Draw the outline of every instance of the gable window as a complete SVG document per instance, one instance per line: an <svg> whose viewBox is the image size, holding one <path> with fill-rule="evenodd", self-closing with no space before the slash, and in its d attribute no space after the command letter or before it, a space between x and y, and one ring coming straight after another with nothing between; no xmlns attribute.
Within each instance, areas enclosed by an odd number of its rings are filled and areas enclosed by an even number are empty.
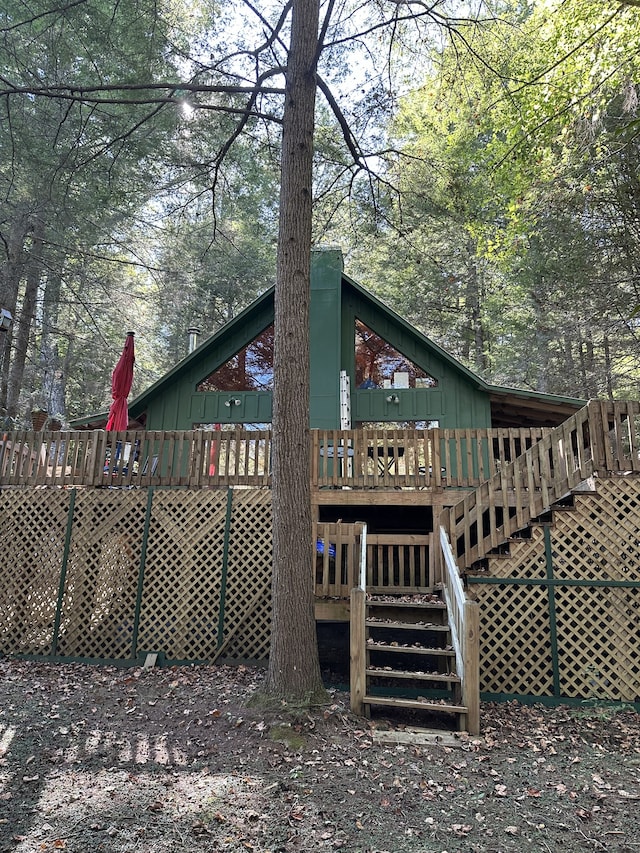
<svg viewBox="0 0 640 853"><path fill-rule="evenodd" d="M272 324L196 386L198 392L226 391L256 391L273 390L274 325Z"/></svg>
<svg viewBox="0 0 640 853"><path fill-rule="evenodd" d="M415 364L357 318L355 328L355 347L356 387L360 389L387 388L432 388L438 385L437 380Z"/></svg>

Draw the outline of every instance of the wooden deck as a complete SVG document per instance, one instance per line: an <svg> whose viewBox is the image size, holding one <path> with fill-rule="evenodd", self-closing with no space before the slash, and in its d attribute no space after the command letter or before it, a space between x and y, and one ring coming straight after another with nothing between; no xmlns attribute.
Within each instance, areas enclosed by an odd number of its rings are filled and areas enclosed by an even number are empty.
<svg viewBox="0 0 640 853"><path fill-rule="evenodd" d="M350 590L358 588L370 595L409 595L437 587L446 602L462 687L461 701L472 721L477 692L477 618L459 581L465 570L479 600L481 644L480 691L525 694L536 661L536 696L584 696L608 698L638 696L636 610L640 594L637 530L640 525L640 403L593 402L555 430L363 431L311 432L313 501L326 520L331 505L335 517L359 515L353 505L402 518L407 507L426 508L424 532L369 530L365 540L357 523L317 520L313 533L316 611L318 620L351 621ZM0 515L7 545L0 558L0 653L33 655L53 659L137 661L144 650L161 651L166 661L265 659L269 649L271 561L270 433L104 433L8 433L0 438ZM614 628L619 638L610 663L592 667ZM553 671L542 670L552 625L556 652ZM583 516L566 509L577 494L583 496ZM548 530L553 513L566 521L554 533ZM527 646L518 630L515 650L513 625L526 625ZM534 529L524 545L518 534Z"/></svg>

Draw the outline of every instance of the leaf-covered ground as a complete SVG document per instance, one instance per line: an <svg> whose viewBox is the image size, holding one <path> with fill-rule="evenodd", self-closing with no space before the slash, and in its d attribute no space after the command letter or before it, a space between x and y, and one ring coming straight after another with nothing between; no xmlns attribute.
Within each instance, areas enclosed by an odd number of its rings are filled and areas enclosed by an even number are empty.
<svg viewBox="0 0 640 853"><path fill-rule="evenodd" d="M248 668L206 667L146 671L0 660L0 851L35 853L54 850L163 853L170 851L226 851L230 853L339 850L355 853L546 851L639 851L640 839L636 818L640 796L640 717L632 711L546 709L512 704L483 706L481 737L445 738L433 745L385 742L405 735L408 721L364 720L349 714L346 694L332 693L332 704L307 715L284 708L278 714L247 706L247 700L261 684L262 672Z"/></svg>

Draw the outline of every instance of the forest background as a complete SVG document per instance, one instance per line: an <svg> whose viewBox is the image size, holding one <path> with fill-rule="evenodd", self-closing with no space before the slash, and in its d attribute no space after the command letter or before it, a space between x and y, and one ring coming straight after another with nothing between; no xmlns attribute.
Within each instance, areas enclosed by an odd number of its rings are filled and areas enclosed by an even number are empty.
<svg viewBox="0 0 640 853"><path fill-rule="evenodd" d="M318 66L323 80L316 110L314 242L341 246L349 273L464 363L491 382L581 397L637 397L640 366L640 122L639 116L640 9L634 0L612 3L564 0L453 3L435 0L430 4L393 4L392 28L380 26L383 3L337 3ZM264 87L249 109L238 91L221 92L220 78L245 80L243 63L286 6L206 0L73 0L65 5L41 0L2 0L0 7L0 305L14 316L14 326L0 338L0 414L5 426L29 427L32 410L42 408L64 425L73 417L109 406L110 375L129 328L136 331L137 361L133 393L141 391L186 354L190 326L211 334L275 281L279 177L279 94ZM82 99L58 86L71 80L86 88ZM418 26L417 7L423 8L428 26Z"/></svg>

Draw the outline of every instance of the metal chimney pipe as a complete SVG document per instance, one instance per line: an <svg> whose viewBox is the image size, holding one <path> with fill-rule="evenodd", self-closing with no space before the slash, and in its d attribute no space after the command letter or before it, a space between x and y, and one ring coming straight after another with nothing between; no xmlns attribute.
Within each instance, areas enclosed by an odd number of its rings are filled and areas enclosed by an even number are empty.
<svg viewBox="0 0 640 853"><path fill-rule="evenodd" d="M187 331L189 338L188 350L189 354L194 351L198 344L198 337L200 334L200 330L195 327L190 327Z"/></svg>

